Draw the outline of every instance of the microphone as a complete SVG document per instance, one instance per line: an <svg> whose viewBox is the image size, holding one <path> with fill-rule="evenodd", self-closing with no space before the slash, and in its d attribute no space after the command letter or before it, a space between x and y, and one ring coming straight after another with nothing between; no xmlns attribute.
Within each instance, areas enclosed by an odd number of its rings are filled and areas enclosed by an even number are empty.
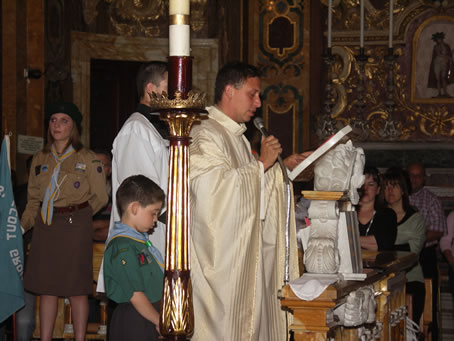
<svg viewBox="0 0 454 341"><path fill-rule="evenodd" d="M266 128L265 128L263 119L261 117L258 117L254 118L253 122L255 126L261 133L264 137L268 137L270 135ZM285 183L289 183L289 180L286 166L284 164L282 159L280 155L278 155L277 159L283 174L284 179Z"/></svg>
<svg viewBox="0 0 454 341"><path fill-rule="evenodd" d="M258 117L254 118L253 122L256 128L260 131L262 135L266 137L270 135L264 125L264 122L262 118L261 117Z"/></svg>

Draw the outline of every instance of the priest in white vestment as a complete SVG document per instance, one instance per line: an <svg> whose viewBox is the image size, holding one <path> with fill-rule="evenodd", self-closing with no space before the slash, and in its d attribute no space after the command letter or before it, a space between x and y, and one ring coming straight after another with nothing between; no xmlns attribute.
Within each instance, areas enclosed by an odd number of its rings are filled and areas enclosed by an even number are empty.
<svg viewBox="0 0 454 341"><path fill-rule="evenodd" d="M219 71L216 81L215 98L216 105L208 108L209 118L194 126L191 133L192 141L190 148L191 222L191 274L193 289L195 324L192 340L199 341L213 340L220 341L275 341L286 340L285 312L281 309L277 291L282 288L284 279L286 202L285 187L281 170L276 160L282 150L278 140L272 136L262 139L260 156L258 160L253 156L249 142L243 134L246 129L245 123L251 119L261 104L259 71L253 66L237 62L228 64ZM290 230L290 280L298 276L294 212L292 207ZM283 161L290 170L306 157L302 154L294 154Z"/></svg>

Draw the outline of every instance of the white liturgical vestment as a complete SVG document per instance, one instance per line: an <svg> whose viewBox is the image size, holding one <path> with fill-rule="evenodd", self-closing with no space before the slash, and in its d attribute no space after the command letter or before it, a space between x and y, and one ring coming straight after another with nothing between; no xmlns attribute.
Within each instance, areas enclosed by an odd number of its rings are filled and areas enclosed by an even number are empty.
<svg viewBox="0 0 454 341"><path fill-rule="evenodd" d="M168 141L162 138L158 131L148 119L141 113L135 111L124 124L114 140L112 153L113 157L112 164L112 209L109 230L109 236L115 222L120 220L119 214L116 205L116 192L121 183L129 176L140 174L146 176L152 180L166 193L168 188ZM165 249L166 225L158 221L152 234L149 235L149 239L165 258ZM101 268L97 288L97 292L104 292L104 284L102 266Z"/></svg>
<svg viewBox="0 0 454 341"><path fill-rule="evenodd" d="M209 107L209 118L194 126L191 133L192 141L190 149L191 225L191 274L193 289L195 324L192 340L199 341L213 340L238 341L256 340L265 341L286 340L285 313L281 309L277 291L283 287L285 255L285 186L280 168L277 163L265 173L264 206L266 219L260 220L260 202L262 171L258 161L253 156L249 143L243 134L246 129L245 125L236 123L215 107ZM297 277L297 255L294 216L292 208L291 228L290 279Z"/></svg>

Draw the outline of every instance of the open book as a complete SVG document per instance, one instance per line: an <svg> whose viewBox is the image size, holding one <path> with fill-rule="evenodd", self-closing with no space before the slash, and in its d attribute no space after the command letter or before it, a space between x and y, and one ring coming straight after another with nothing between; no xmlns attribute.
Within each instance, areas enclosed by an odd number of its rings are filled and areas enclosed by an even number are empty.
<svg viewBox="0 0 454 341"><path fill-rule="evenodd" d="M320 146L309 156L294 168L293 171L289 175L290 180L294 181L293 180L309 166L320 157L330 150L333 147L345 136L353 130L349 125L347 125L332 136L327 140Z"/></svg>

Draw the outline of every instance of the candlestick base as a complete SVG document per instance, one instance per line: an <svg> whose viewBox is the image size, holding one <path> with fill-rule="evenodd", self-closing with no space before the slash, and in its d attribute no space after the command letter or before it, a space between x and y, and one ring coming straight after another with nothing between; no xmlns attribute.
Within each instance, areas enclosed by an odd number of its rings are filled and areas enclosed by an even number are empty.
<svg viewBox="0 0 454 341"><path fill-rule="evenodd" d="M160 330L167 340L185 340L193 334L194 328L194 317L192 297L192 286L189 271L181 271L176 270L165 272L164 287L161 308L161 314L160 318L161 326Z"/></svg>

